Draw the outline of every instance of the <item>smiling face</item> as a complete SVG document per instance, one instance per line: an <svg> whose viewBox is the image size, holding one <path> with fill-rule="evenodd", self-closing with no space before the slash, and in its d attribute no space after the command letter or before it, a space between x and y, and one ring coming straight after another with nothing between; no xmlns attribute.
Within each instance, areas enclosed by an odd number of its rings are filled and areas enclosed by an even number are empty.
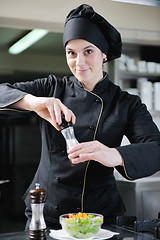
<svg viewBox="0 0 160 240"><path fill-rule="evenodd" d="M98 48L93 44L85 40L79 39L75 39L69 41L66 46L66 55L67 63L71 71L78 80L83 83L86 89L88 90L92 90L98 81L102 79L103 77L103 71L102 67L103 63L103 59L105 58L105 54Z"/></svg>

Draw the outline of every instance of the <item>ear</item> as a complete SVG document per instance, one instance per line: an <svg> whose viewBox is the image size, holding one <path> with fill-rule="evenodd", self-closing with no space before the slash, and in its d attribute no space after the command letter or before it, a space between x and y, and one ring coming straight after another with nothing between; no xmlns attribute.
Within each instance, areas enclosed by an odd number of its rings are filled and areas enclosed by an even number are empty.
<svg viewBox="0 0 160 240"><path fill-rule="evenodd" d="M104 63L107 59L107 57L105 53L103 53L103 61Z"/></svg>

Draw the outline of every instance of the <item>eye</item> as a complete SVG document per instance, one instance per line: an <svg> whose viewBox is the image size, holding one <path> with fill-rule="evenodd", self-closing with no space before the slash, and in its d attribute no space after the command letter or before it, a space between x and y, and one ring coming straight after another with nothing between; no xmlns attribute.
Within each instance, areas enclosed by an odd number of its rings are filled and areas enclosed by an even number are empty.
<svg viewBox="0 0 160 240"><path fill-rule="evenodd" d="M69 55L71 57L75 56L75 52L70 50L71 51L67 51L67 55Z"/></svg>
<svg viewBox="0 0 160 240"><path fill-rule="evenodd" d="M92 54L93 50L92 49L88 49L85 51L86 55Z"/></svg>

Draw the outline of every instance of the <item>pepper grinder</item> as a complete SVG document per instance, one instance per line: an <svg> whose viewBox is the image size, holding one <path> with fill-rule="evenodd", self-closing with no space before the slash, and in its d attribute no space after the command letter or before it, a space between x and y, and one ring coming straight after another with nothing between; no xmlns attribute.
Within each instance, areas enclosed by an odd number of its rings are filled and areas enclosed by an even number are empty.
<svg viewBox="0 0 160 240"><path fill-rule="evenodd" d="M62 115L62 123L57 125L60 127L61 131L62 134L65 139L66 143L67 151L68 152L70 148L77 144L78 144L78 140L76 138L74 133L74 129L72 124L71 122L67 122L65 119L65 117L66 116ZM72 163L71 165L73 165Z"/></svg>
<svg viewBox="0 0 160 240"><path fill-rule="evenodd" d="M30 190L29 194L31 201L32 215L31 222L29 226L29 239L32 240L46 240L47 238L47 232L46 225L44 219L43 212L45 200L46 193L45 195L45 190L40 188L40 184L36 183L35 185L35 189Z"/></svg>

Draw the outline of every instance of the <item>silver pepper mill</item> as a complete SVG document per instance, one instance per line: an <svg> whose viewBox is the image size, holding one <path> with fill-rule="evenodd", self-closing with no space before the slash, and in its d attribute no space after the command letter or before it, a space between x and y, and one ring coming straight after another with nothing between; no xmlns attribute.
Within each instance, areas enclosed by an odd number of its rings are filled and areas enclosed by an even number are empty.
<svg viewBox="0 0 160 240"><path fill-rule="evenodd" d="M36 183L35 185L35 189L30 190L29 194L31 202L32 214L31 222L29 226L29 240L46 240L47 238L47 231L45 222L43 214L44 205L45 201L46 193L45 195L45 190L40 188L40 184Z"/></svg>

